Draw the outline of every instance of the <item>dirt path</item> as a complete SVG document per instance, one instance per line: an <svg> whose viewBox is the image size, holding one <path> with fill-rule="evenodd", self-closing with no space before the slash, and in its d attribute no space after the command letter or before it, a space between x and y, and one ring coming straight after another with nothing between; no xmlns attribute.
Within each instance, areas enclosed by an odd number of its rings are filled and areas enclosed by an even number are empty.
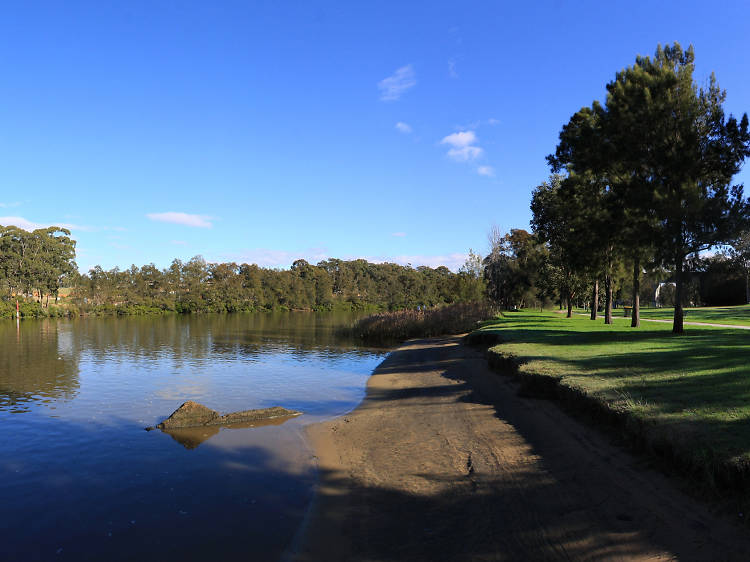
<svg viewBox="0 0 750 562"><path fill-rule="evenodd" d="M512 380L489 371L482 353L461 345L458 338L411 341L393 352L369 379L366 400L352 414L308 429L320 466L320 489L295 559L301 560L552 560L619 559L750 560L748 532L712 515L706 508L682 494L663 476L648 469L590 429L571 419L552 403L518 396Z"/></svg>

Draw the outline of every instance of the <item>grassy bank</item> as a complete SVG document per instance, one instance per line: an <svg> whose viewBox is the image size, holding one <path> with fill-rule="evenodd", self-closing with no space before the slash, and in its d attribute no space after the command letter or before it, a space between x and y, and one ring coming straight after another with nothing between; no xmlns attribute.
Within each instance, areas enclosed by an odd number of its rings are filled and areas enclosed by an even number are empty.
<svg viewBox="0 0 750 562"><path fill-rule="evenodd" d="M557 397L575 408L592 414L596 420L614 427L634 445L651 453L711 488L740 487L747 491L750 478L750 350L747 331L707 327L691 327L684 336L673 336L670 324L649 323L638 329L629 328L629 319L616 319L613 326L579 316L568 319L558 313L511 313L490 323L470 336L476 342L487 342L494 338L500 343L489 349L489 359L498 369L516 374L529 392Z"/></svg>
<svg viewBox="0 0 750 562"><path fill-rule="evenodd" d="M391 343L419 337L427 337L468 332L477 328L478 322L493 317L493 308L483 301L473 303L459 303L447 306L416 310L406 310L380 313L361 318L350 328L344 330L345 335L353 336L371 343Z"/></svg>

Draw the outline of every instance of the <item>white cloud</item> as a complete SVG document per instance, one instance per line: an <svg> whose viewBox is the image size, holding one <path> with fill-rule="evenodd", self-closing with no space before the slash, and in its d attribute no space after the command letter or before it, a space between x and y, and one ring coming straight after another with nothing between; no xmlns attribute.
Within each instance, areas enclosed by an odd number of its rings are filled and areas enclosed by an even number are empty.
<svg viewBox="0 0 750 562"><path fill-rule="evenodd" d="M37 222L31 221L23 217L13 216L0 217L0 225L7 226L15 226L27 231L31 231L42 228L46 228L54 226L73 231L92 231L101 230L94 227L74 224L63 222Z"/></svg>
<svg viewBox="0 0 750 562"><path fill-rule="evenodd" d="M478 144L478 139L474 131L470 130L465 130L448 135L441 140L441 144L448 145L451 147L447 152L447 156L452 159L459 162L468 162L476 159L483 155L484 151Z"/></svg>
<svg viewBox="0 0 750 562"><path fill-rule="evenodd" d="M482 148L475 146L467 146L460 148L450 148L447 155L454 160L461 162L464 162L476 159L484 152Z"/></svg>
<svg viewBox="0 0 750 562"><path fill-rule="evenodd" d="M402 122L397 122L395 126L395 127L398 131L402 133L407 134L411 133L413 130L411 126L406 123Z"/></svg>
<svg viewBox="0 0 750 562"><path fill-rule="evenodd" d="M447 144L452 146L455 148L462 148L476 143L478 139L473 131L461 131L459 132L448 135L441 140L441 144Z"/></svg>
<svg viewBox="0 0 750 562"><path fill-rule="evenodd" d="M0 225L7 226L15 226L24 230L31 231L41 228L44 228L44 225L30 221L22 217L12 216L6 216L4 217L0 217Z"/></svg>
<svg viewBox="0 0 750 562"><path fill-rule="evenodd" d="M378 83L378 88L381 92L380 99L383 101L394 101L399 99L401 95L411 88L417 83L412 65L410 64L396 70L393 75L384 79Z"/></svg>
<svg viewBox="0 0 750 562"><path fill-rule="evenodd" d="M490 177L494 177L495 173L494 167L486 165L482 165L484 166L479 166L477 169L477 173L482 176Z"/></svg>
<svg viewBox="0 0 750 562"><path fill-rule="evenodd" d="M154 213L150 213L145 216L154 221L164 222L183 225L186 226L204 228L211 228L212 224L210 221L212 217L203 215L191 214L169 211L171 212Z"/></svg>

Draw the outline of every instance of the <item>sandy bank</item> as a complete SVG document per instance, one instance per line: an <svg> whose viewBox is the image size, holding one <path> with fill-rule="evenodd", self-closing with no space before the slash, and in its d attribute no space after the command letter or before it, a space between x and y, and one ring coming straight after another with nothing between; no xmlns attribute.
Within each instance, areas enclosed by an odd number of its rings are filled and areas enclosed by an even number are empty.
<svg viewBox="0 0 750 562"><path fill-rule="evenodd" d="M297 554L297 560L485 560L629 559L750 560L748 532L729 520L713 515L706 507L682 494L671 482L562 412L553 403L519 396L512 380L489 371L482 353L459 344L459 337L408 342L390 355L369 380L366 400L351 414L307 429L321 468L319 490Z"/></svg>

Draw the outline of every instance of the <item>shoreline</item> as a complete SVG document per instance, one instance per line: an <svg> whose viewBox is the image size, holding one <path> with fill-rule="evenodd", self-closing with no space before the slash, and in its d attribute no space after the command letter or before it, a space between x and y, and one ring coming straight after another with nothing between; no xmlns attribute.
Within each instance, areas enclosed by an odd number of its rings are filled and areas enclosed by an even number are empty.
<svg viewBox="0 0 750 562"><path fill-rule="evenodd" d="M351 413L305 428L305 434L316 457L318 473L313 499L286 560L376 560L547 559L619 557L629 559L746 559L750 541L746 530L681 492L674 482L608 441L607 437L573 419L551 402L518 395L518 383L491 370L483 353L462 344L459 336L408 341L391 352L368 379L365 398Z"/></svg>

